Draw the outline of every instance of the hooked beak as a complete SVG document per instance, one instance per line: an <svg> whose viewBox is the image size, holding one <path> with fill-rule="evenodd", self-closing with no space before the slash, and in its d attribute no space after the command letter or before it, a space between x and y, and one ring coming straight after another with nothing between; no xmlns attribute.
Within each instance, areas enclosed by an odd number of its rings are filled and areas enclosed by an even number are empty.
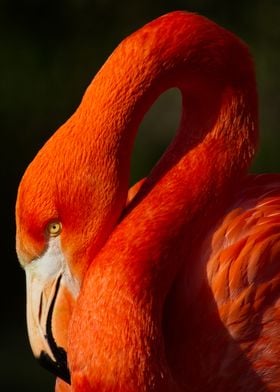
<svg viewBox="0 0 280 392"><path fill-rule="evenodd" d="M27 322L29 338L34 355L44 367L66 382L70 384L70 374L67 363L67 358L66 349L68 324L74 303L79 291L79 284L71 274L61 249L59 237L55 238L51 238L49 244L47 251L41 257L34 260L29 264L25 266L27 295Z"/></svg>

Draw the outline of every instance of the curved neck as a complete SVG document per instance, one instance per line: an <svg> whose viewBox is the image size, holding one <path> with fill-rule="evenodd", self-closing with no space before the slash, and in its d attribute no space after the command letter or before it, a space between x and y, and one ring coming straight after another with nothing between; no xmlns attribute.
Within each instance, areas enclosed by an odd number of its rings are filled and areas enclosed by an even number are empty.
<svg viewBox="0 0 280 392"><path fill-rule="evenodd" d="M225 203L240 176L244 175L253 155L257 139L257 104L253 66L246 47L231 34L200 16L178 12L157 19L122 42L100 71L87 91L80 107L73 117L82 123L89 144L101 177L108 178L109 184L115 184L114 193L123 195L123 204L127 188L131 152L136 131L144 114L158 96L169 87L178 87L182 93L182 115L180 127L174 140L128 209L126 214L88 270L71 326L70 363L75 361L75 369L82 367L86 356L97 359L88 366L88 378L103 379L104 390L110 390L110 377L118 374L121 390L145 391L144 386L149 385L148 391L175 390L165 359L164 344L161 328L162 308L169 289L180 267L182 256L190 244L192 232L199 229L202 223L201 219L215 219L215 207L208 212L206 206ZM94 331L85 343L90 352L79 353L77 336L83 341L81 322L85 315ZM102 374L102 366L106 366L106 361L111 364L112 375ZM127 351L132 344L134 350L128 355ZM131 389L125 389L123 385L130 385ZM123 206L120 201L119 212Z"/></svg>
<svg viewBox="0 0 280 392"><path fill-rule="evenodd" d="M128 178L130 158L136 132L144 115L156 98L168 88L177 87L181 90L183 97L183 108L181 125L174 154L178 157L177 145L181 146L181 156L208 135L222 140L225 146L228 141L234 152L234 160L243 167L247 166L253 154L257 133L257 102L253 66L247 48L234 36L206 19L196 15L179 12L158 19L123 41L101 69L89 87L75 116L75 121L82 123L83 136L94 152L98 151L99 159L104 159L105 166L104 171L108 169L105 162L109 155L118 166L113 169L119 178ZM242 147L242 157L238 156L235 145ZM164 166L170 157L166 156Z"/></svg>

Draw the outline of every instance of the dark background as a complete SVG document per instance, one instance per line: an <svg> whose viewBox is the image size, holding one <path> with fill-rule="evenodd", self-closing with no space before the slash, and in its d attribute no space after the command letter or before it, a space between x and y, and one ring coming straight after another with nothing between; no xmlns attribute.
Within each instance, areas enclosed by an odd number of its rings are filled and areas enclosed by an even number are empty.
<svg viewBox="0 0 280 392"><path fill-rule="evenodd" d="M66 120L78 105L83 93L93 76L114 48L125 36L152 19L171 10L184 9L201 13L234 32L248 43L255 59L260 97L262 138L260 152L251 170L259 172L280 171L279 149L280 145L279 124L280 96L279 92L280 82L280 1L229 1L219 0L206 1L198 0L172 1L146 0L131 1L96 0L55 0L35 0L21 1L5 0L0 2L1 96L0 112L1 128L1 231L1 322L0 391L52 391L54 378L38 366L33 357L28 343L25 322L25 287L24 274L17 263L14 247L14 208L17 186L26 167L38 150L60 124ZM132 172L132 182L145 175L164 149L175 129L180 110L178 93L171 91L163 96L153 108L145 120L136 143Z"/></svg>

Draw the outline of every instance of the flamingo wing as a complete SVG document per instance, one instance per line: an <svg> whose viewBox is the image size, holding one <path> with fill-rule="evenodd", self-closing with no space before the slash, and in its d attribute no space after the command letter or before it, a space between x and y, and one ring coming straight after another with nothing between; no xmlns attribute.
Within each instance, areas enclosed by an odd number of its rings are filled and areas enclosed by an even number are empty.
<svg viewBox="0 0 280 392"><path fill-rule="evenodd" d="M221 322L222 326L215 330L218 324L212 324L214 340L216 344L219 340L217 331L221 331L223 337L217 346L212 348L216 354L216 369L212 374L212 378L217 374L220 380L216 385L221 384L229 375L239 391L251 391L262 390L262 383L264 390L280 390L280 370L279 366L280 346L280 188L280 175L260 175L248 177L236 196L232 206L215 229L206 240L209 255L206 264L207 281L214 300L214 306Z"/></svg>
<svg viewBox="0 0 280 392"><path fill-rule="evenodd" d="M208 230L201 243L201 234L197 235L198 246L194 239L191 250L185 253L186 260L185 269L179 276L165 306L164 327L167 357L174 376L182 386L195 392L223 392L227 390L237 392L276 391L280 390L280 371L279 367L280 341L279 327L280 321L280 175L249 175L241 183L239 189L233 196L233 201L215 224Z"/></svg>

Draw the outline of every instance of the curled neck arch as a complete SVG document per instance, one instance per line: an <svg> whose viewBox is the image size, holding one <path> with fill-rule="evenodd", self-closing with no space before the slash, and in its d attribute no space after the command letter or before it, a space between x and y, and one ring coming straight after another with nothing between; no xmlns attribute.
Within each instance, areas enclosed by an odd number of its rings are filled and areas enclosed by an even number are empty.
<svg viewBox="0 0 280 392"><path fill-rule="evenodd" d="M169 87L178 87L182 94L182 117L176 137L145 183L121 222L117 225L101 251L89 267L73 318L70 330L70 365L76 374L83 370L86 357L99 359L91 362L81 378L77 377L77 385L106 385L109 391L110 377L118 377L120 390L176 391L166 363L161 325L162 309L166 295L178 271L180 260L177 253L177 240L184 229L184 240L192 230L196 230L215 214L213 205L225 203L240 177L244 175L254 153L257 140L257 101L253 66L246 47L235 36L202 17L182 12L175 12L162 17L147 25L122 42L102 68L86 92L80 107L69 122L68 127L75 133L75 127L79 122L91 155L91 171L95 164L99 176L106 180L103 186L110 190L114 203L114 211L122 209L127 190L130 156L136 131L144 114L159 95ZM85 318L94 330L95 334L85 335L81 321ZM121 328L105 331L106 326L123 324L126 319L126 331ZM109 363L112 374L108 375L101 370ZM86 349L82 354L77 347L84 340ZM126 350L130 346L133 341L133 351L129 357ZM212 204L207 216L204 208ZM126 309L125 315L118 309Z"/></svg>
<svg viewBox="0 0 280 392"><path fill-rule="evenodd" d="M222 139L225 149L232 150L232 167L235 163L241 169L247 167L254 152L257 136L257 102L253 67L250 56L244 44L227 31L198 15L181 12L175 12L157 19L133 34L121 43L101 69L89 87L74 117L77 123L83 123L80 138L84 138L90 145L95 155L97 148L100 156L104 152L105 157L99 156L106 162L108 153L114 157L115 164L111 163L106 169L113 171L117 177L127 184L131 152L136 132L145 113L158 96L168 88L176 87L182 92L182 118L177 137L160 165L163 172L170 163L176 154L177 159L205 139Z"/></svg>

